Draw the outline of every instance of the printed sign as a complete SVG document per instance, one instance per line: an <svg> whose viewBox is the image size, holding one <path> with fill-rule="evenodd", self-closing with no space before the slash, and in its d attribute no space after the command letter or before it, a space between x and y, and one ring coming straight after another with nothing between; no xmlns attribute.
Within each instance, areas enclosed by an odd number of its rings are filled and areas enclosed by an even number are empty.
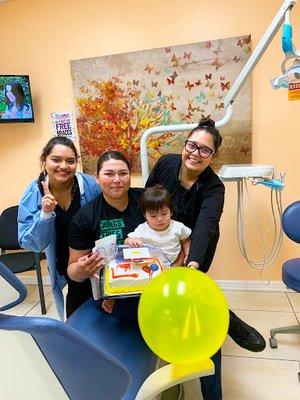
<svg viewBox="0 0 300 400"><path fill-rule="evenodd" d="M54 134L54 136L64 136L74 141L75 139L75 131L72 117L72 113L71 113L67 111L63 112L55 112L51 113L52 126Z"/></svg>

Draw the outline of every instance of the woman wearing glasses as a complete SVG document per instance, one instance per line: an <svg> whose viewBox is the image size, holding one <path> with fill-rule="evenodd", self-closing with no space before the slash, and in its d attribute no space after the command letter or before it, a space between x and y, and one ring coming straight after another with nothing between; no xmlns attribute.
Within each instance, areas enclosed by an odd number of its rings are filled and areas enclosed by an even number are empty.
<svg viewBox="0 0 300 400"><path fill-rule="evenodd" d="M224 201L224 186L210 166L222 142L222 138L214 123L211 119L202 119L196 128L191 131L186 141L181 155L177 154L168 154L160 158L154 167L145 186L151 186L160 183L171 193L176 210L176 219L193 229L191 246L186 266L200 269L202 272L207 272L212 261L219 237L219 221L222 213Z"/></svg>
<svg viewBox="0 0 300 400"><path fill-rule="evenodd" d="M206 118L201 120L196 128L191 131L187 138L181 155L177 154L168 154L163 156L158 160L150 174L146 184L147 188L156 184L161 184L170 192L175 210L174 217L192 230L190 249L186 264L189 268L195 268L207 273L213 259L219 237L219 221L223 210L224 198L224 186L210 166L222 142L222 138L213 120ZM251 351L258 352L265 348L265 340L256 330L245 323L230 311L230 319L229 334L238 345ZM222 398L220 371L220 351L213 358L217 373L201 382L203 398L218 400Z"/></svg>

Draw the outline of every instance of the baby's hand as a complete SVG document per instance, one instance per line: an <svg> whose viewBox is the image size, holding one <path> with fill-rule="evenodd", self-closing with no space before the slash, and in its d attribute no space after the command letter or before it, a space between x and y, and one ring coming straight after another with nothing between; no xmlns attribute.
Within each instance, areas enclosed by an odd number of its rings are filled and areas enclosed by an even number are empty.
<svg viewBox="0 0 300 400"><path fill-rule="evenodd" d="M142 240L135 238L127 237L124 242L124 244L128 245L132 247L141 247L143 244Z"/></svg>

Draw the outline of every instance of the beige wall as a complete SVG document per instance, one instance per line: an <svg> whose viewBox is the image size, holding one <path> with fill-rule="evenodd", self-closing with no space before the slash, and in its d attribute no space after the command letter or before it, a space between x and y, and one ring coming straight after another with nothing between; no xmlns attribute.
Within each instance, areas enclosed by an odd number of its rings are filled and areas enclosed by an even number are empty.
<svg viewBox="0 0 300 400"><path fill-rule="evenodd" d="M213 1L189 0L164 0L160 1L124 0L13 0L0 4L1 47L0 56L1 73L30 74L36 121L32 124L0 125L0 144L1 148L0 167L0 210L17 202L25 187L38 173L38 158L41 147L51 135L50 115L52 111L73 110L73 102L69 60L76 59L216 39L251 33L254 48L281 5L281 0L252 1L222 0ZM278 33L253 73L253 162L275 164L278 170L287 172L286 188L283 192L283 206L299 198L298 170L300 141L298 117L300 102L287 102L287 91L272 91L269 79L279 74L283 54L280 47L280 35ZM226 183L226 203L221 225L221 238L212 271L213 276L219 279L259 279L259 274L250 269L239 253L236 238L236 188L234 183ZM269 191L264 187L252 188L253 200L261 218L267 224L270 218ZM298 247L285 239L278 260L268 271L272 280L280 279L280 268L283 260L297 255ZM293 9L294 39L296 46L299 36L300 8L299 4ZM261 246L257 233L249 223L249 237L253 251Z"/></svg>

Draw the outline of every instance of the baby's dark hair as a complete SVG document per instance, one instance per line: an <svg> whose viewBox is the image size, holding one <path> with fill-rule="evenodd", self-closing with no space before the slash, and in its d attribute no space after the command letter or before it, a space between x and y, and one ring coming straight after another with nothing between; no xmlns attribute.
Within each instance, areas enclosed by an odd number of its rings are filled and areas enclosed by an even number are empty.
<svg viewBox="0 0 300 400"><path fill-rule="evenodd" d="M155 185L145 189L141 197L140 202L140 207L144 215L148 211L156 211L164 207L168 207L173 214L173 207L171 197L168 191L161 185Z"/></svg>
<svg viewBox="0 0 300 400"><path fill-rule="evenodd" d="M208 117L206 117L201 119L199 123L189 134L187 138L188 139L194 132L199 130L203 130L212 135L213 136L214 144L214 150L216 154L218 150L222 142L222 137L219 131L215 126L215 122L211 119Z"/></svg>

